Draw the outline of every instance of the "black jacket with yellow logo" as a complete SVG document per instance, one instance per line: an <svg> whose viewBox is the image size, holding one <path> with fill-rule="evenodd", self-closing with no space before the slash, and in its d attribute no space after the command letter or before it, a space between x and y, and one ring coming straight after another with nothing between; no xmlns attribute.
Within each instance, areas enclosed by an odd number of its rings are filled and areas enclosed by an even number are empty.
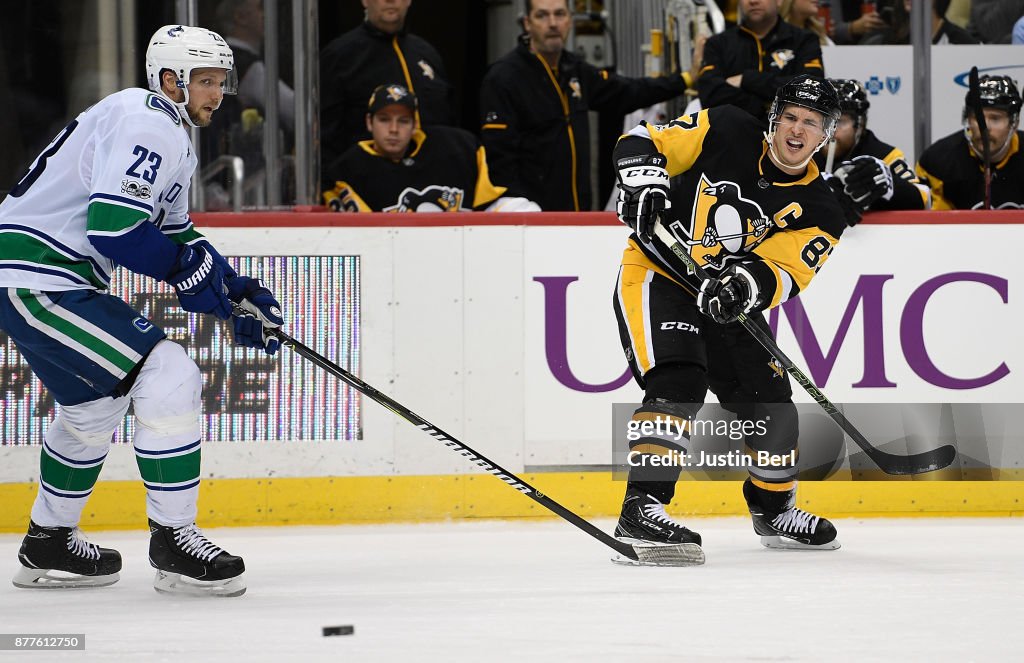
<svg viewBox="0 0 1024 663"><path fill-rule="evenodd" d="M357 141L369 137L365 123L368 102L374 89L381 84L403 84L418 97L420 126L454 124L454 88L450 85L440 56L432 46L420 37L403 32L393 35L384 33L365 23L331 41L323 50L320 63L321 95L322 163L326 167Z"/></svg>
<svg viewBox="0 0 1024 663"><path fill-rule="evenodd" d="M772 163L759 121L747 113L728 104L683 116L665 125L638 125L616 145L615 158L660 153L668 159L667 170L672 179L671 208L665 224L681 242L688 246L695 261L713 274L735 262L742 262L757 280L762 295L760 309L776 306L801 292L827 260L845 228L843 212L812 159L804 175L786 175ZM633 233L621 264L644 266L679 282L686 267L659 241L644 243Z"/></svg>
<svg viewBox="0 0 1024 663"><path fill-rule="evenodd" d="M705 45L702 68L696 84L704 109L726 104L735 105L753 115L767 125L767 111L779 87L797 75L806 73L818 77L824 77L820 44L815 34L792 25L780 19L762 40L742 26L733 27L708 39ZM727 83L727 78L742 73L742 80L739 88Z"/></svg>
<svg viewBox="0 0 1024 663"><path fill-rule="evenodd" d="M588 111L595 109L624 113L672 98L685 92L686 84L681 76L650 78L627 78L595 68L569 51L561 53L556 73L522 41L516 48L493 64L484 79L481 90L482 140L487 149L494 181L509 188L509 195L525 197L538 203L543 210L589 210L591 206Z"/></svg>
<svg viewBox="0 0 1024 663"><path fill-rule="evenodd" d="M325 169L333 188L324 192L324 203L338 211L356 212L458 212L483 207L495 201L504 193L504 187L494 187L489 178L485 151L473 135L461 129L446 127L433 127L427 132L416 130L405 157L396 163L376 151L372 140L360 141Z"/></svg>
<svg viewBox="0 0 1024 663"><path fill-rule="evenodd" d="M932 187L932 208L938 210L961 209L981 209L984 203L984 170L981 159L975 156L962 130L936 141L922 153L917 165L917 173ZM1024 208L1024 152L1020 151L1021 142L1024 138L1024 132L1018 131L1011 138L1011 144L1007 155L991 169L991 205L993 209L1013 209Z"/></svg>

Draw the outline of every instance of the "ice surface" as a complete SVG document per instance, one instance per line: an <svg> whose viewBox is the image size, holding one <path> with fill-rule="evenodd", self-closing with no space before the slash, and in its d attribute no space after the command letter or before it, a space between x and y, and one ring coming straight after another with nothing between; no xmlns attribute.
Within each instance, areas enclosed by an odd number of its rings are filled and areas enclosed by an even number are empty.
<svg viewBox="0 0 1024 663"><path fill-rule="evenodd" d="M70 654L0 652L0 660L263 661L436 661L901 660L1020 660L1024 597L1024 520L1014 519L837 520L843 549L833 552L790 552L762 549L746 518L688 520L704 536L707 565L687 568L635 568L610 564L610 550L562 521L498 521L443 524L233 529L208 530L211 539L246 559L249 592L241 598L169 598L152 590L146 532L88 532L93 542L120 549L125 563L120 582L110 588L67 591L22 590L11 586L20 535L0 535L0 571L6 574L0 587L0 633L85 633L87 651ZM322 626L355 625L355 635L323 637Z"/></svg>

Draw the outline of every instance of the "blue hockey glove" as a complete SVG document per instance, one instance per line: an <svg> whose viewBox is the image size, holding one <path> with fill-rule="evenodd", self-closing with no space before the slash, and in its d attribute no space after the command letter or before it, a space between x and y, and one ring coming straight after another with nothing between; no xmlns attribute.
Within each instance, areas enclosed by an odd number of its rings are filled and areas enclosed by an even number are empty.
<svg viewBox="0 0 1024 663"><path fill-rule="evenodd" d="M726 324L736 321L740 315L750 312L758 301L759 288L752 274L738 264L729 267L717 278L709 278L703 281L697 296L697 304L700 311L719 324Z"/></svg>
<svg viewBox="0 0 1024 663"><path fill-rule="evenodd" d="M175 288L181 307L186 311L200 313L210 313L221 319L228 319L231 315L231 305L224 291L224 274L222 268L204 247L196 245L186 245L181 247L175 264L165 280Z"/></svg>
<svg viewBox="0 0 1024 663"><path fill-rule="evenodd" d="M268 288L258 279L240 276L228 280L228 297L246 310L247 314L235 315L233 322L235 343L244 347L262 348L269 355L273 355L281 343L272 330L280 327L284 323L279 303Z"/></svg>

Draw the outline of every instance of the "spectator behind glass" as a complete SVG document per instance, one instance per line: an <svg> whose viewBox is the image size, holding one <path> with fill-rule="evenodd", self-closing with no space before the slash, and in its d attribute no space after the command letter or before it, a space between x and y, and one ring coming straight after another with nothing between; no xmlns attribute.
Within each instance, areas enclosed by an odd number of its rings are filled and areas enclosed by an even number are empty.
<svg viewBox="0 0 1024 663"><path fill-rule="evenodd" d="M492 185L489 177L485 150L474 135L459 128L436 126L429 128L429 135L416 125L417 99L403 86L397 83L378 87L370 98L365 118L366 127L372 138L351 146L341 157L326 168L329 180L324 192L324 201L332 210L351 212L455 212L475 209L512 212L539 211L539 206L525 199L502 197L507 189Z"/></svg>
<svg viewBox="0 0 1024 663"><path fill-rule="evenodd" d="M1014 25L1012 36L1012 44L1019 45L1024 43L1024 16L1022 16Z"/></svg>
<svg viewBox="0 0 1024 663"><path fill-rule="evenodd" d="M217 9L217 18L224 37L235 55L238 78L238 100L242 108L258 108L262 113L264 106L266 72L262 52L264 29L263 0L222 0ZM294 131L294 92L287 84L278 80L278 114L281 125L289 132Z"/></svg>
<svg viewBox="0 0 1024 663"><path fill-rule="evenodd" d="M440 55L431 45L421 38L406 31L406 17L412 0L361 0L366 11L364 23L330 42L321 53L320 73L321 85L322 164L326 167L357 141L368 137L365 123L366 101L378 85L399 81L418 97L419 103L417 114L420 126L454 124L453 88L449 83Z"/></svg>
<svg viewBox="0 0 1024 663"><path fill-rule="evenodd" d="M853 45L861 43L863 39L872 34L887 27L887 21L879 14L877 2L863 2L863 0L831 0L830 7L832 26L831 37L836 44L845 45Z"/></svg>
<svg viewBox="0 0 1024 663"><path fill-rule="evenodd" d="M795 76L804 73L823 78L822 54L817 35L798 28L780 19L778 0L740 0L742 19L740 25L710 37L705 44L703 66L697 83L701 104L705 108L726 104L732 104L745 110L767 124L767 111L779 88Z"/></svg>
<svg viewBox="0 0 1024 663"><path fill-rule="evenodd" d="M910 43L910 12L912 0L896 0L893 11L892 25L864 39L861 44L868 45L884 44L893 45ZM932 44L976 44L981 43L964 29L948 21L944 17L951 0L932 0Z"/></svg>
<svg viewBox="0 0 1024 663"><path fill-rule="evenodd" d="M568 0L525 0L524 32L517 47L493 64L483 80L481 91L482 140L487 149L495 183L507 187L510 194L534 200L545 210L590 210L592 200L590 184L590 134L588 110L604 110L624 113L670 99L686 92L688 73L652 78L628 78L595 68L571 52L564 50L572 19Z"/></svg>
<svg viewBox="0 0 1024 663"><path fill-rule="evenodd" d="M795 26L812 32L818 36L819 44L823 46L833 44L826 31L823 21L818 17L819 11L819 0L781 0L779 13L783 20Z"/></svg>
<svg viewBox="0 0 1024 663"><path fill-rule="evenodd" d="M941 139L927 148L918 160L917 173L930 185L933 195L933 209L978 209L984 207L985 193L984 143L975 114L976 108L984 114L989 140L990 200L992 209L1024 209L1024 153L1019 149L1024 135L1018 128L1022 102L1019 89L1010 77L982 75L980 79L978 100L974 101L970 92L966 95L963 113L963 129Z"/></svg>
<svg viewBox="0 0 1024 663"><path fill-rule="evenodd" d="M970 11L970 19L967 28L970 33L984 43L993 44L1006 44L1011 43L1011 33L1014 28L1015 22L1024 15L1024 0L972 0Z"/></svg>

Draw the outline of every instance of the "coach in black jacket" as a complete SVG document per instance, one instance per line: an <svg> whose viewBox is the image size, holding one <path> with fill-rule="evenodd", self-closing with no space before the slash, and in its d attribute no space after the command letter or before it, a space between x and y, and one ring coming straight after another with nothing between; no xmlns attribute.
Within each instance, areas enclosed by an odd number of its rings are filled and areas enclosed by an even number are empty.
<svg viewBox="0 0 1024 663"><path fill-rule="evenodd" d="M321 53L320 71L321 85L322 164L326 167L359 140L369 137L365 124L366 102L376 87L384 83L401 82L419 99L418 121L420 125L453 125L454 89L449 83L440 55L427 41L405 31L405 17L410 3L383 3L378 0L364 1L366 20L363 24L331 41Z"/></svg>
<svg viewBox="0 0 1024 663"><path fill-rule="evenodd" d="M492 182L508 188L510 195L521 196L537 202L543 210L591 210L588 111L592 109L611 110L624 113L672 98L683 93L687 87L683 77L676 75L659 78L627 78L595 68L563 48L572 22L567 0L526 0L525 33L517 47L493 64L483 81L481 91L482 141L487 151Z"/></svg>
<svg viewBox="0 0 1024 663"><path fill-rule="evenodd" d="M816 34L791 25L778 16L778 0L738 0L743 17L741 23L709 38L705 44L703 65L696 85L704 108L728 104L742 108L767 124L767 111L778 89L796 75L807 74L820 78L824 77L820 44Z"/></svg>

